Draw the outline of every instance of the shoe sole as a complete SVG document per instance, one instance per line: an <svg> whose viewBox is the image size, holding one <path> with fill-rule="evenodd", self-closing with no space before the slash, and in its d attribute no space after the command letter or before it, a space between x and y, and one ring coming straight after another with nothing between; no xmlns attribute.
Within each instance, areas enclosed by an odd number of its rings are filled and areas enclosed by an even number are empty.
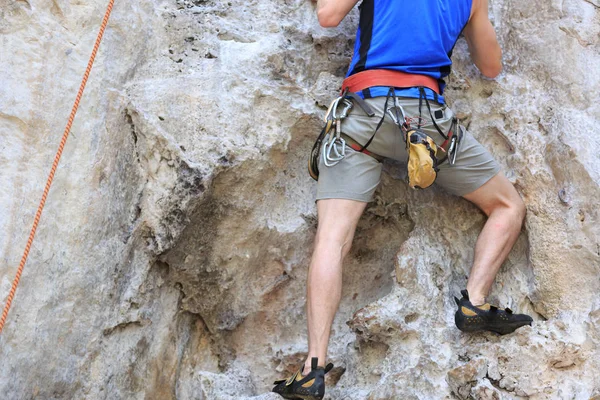
<svg viewBox="0 0 600 400"><path fill-rule="evenodd" d="M521 327L527 325L531 326L531 322L514 322L512 323L507 323L500 327L460 327L457 325L458 329L464 332L471 332L490 331L502 335L512 333Z"/></svg>
<svg viewBox="0 0 600 400"><path fill-rule="evenodd" d="M279 394L284 398L290 400L321 400L324 398L320 396L304 395L295 394L293 395L285 395Z"/></svg>

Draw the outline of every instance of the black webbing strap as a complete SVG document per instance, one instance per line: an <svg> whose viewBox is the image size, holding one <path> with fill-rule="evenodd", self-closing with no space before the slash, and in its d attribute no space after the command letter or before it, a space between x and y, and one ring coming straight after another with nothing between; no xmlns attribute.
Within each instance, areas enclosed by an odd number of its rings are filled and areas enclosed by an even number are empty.
<svg viewBox="0 0 600 400"><path fill-rule="evenodd" d="M390 95L394 93L394 89L390 88L386 97L386 99L383 110L383 114L373 134L366 144L363 145L360 150L357 151L361 152L365 152L363 151L370 145L378 131L382 125L385 119L387 107L390 96Z"/></svg>
<svg viewBox="0 0 600 400"><path fill-rule="evenodd" d="M421 88L419 88L419 118L417 127L418 127L419 130L422 126L422 107L423 95L424 91L421 91Z"/></svg>
<svg viewBox="0 0 600 400"><path fill-rule="evenodd" d="M429 150L430 156L433 161L433 168L436 173L439 172L439 167L440 163L436 156L436 153L430 145L429 143L426 143L426 148Z"/></svg>
<svg viewBox="0 0 600 400"><path fill-rule="evenodd" d="M320 151L323 140L325 136L328 132L327 128L328 124L326 124L321 131L311 150L309 161L309 172L312 178L318 181L319 169L318 167Z"/></svg>
<svg viewBox="0 0 600 400"><path fill-rule="evenodd" d="M419 87L419 91L420 95L419 100L419 127L420 129L421 120L422 112L421 114L422 100L424 99L426 103L432 122L434 126L438 132L443 138L447 140L448 136L442 132L441 128L438 126L433 115L430 104L425 92L424 87Z"/></svg>
<svg viewBox="0 0 600 400"><path fill-rule="evenodd" d="M398 109L399 103L396 96L395 90L393 90L392 94L394 101L394 108L396 120L396 123L399 129L405 140L407 151L409 146L408 143L409 137L408 132L410 128L407 124L404 113L404 111L401 119Z"/></svg>

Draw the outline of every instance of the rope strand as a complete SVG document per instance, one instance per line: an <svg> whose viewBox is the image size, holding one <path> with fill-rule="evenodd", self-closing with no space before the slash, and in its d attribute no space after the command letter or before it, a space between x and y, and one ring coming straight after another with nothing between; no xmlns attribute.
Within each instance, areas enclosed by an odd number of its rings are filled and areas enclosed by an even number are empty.
<svg viewBox="0 0 600 400"><path fill-rule="evenodd" d="M109 0L109 2L91 55L77 95L57 152L53 163L36 213L31 231L13 283L0 319L0 334L2 333L13 299L31 248L50 188L67 140L84 91L101 42L114 4L114 0Z"/></svg>

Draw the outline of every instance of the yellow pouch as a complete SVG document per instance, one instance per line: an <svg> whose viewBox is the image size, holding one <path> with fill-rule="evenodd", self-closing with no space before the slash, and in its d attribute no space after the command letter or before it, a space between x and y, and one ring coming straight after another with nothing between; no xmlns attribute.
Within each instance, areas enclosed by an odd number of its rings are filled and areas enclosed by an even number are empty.
<svg viewBox="0 0 600 400"><path fill-rule="evenodd" d="M430 137L420 130L410 130L407 134L407 141L406 139L408 158L407 166L408 172L408 182L410 187L414 189L424 189L432 185L437 177L438 167L438 161L436 157L437 147L435 143Z"/></svg>

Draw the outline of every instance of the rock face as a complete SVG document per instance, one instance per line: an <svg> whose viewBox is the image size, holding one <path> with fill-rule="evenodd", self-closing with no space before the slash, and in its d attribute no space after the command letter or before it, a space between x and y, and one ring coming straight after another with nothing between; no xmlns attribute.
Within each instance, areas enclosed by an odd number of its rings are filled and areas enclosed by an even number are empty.
<svg viewBox="0 0 600 400"><path fill-rule="evenodd" d="M0 391L3 399L269 399L270 382L295 370L305 353L305 277L316 225L315 186L305 171L307 154L318 131L325 107L338 90L349 61L358 14L353 13L336 29L319 28L310 1L232 1L153 0L141 2L118 0L53 187L30 258L0 343ZM375 202L367 208L345 267L343 300L332 333L330 356L336 367L329 376L329 399L600 399L600 222L597 204L600 197L600 101L600 4L594 0L493 0L489 9L504 52L504 73L495 81L483 80L469 60L465 41L458 42L446 97L474 135L493 152L526 201L528 212L523 232L498 277L490 300L536 316L534 325L507 336L462 334L453 327L454 298L465 285L476 238L485 218L475 207L436 188L415 193L406 187L401 166L388 164ZM104 1L4 1L0 3L0 255L0 301L6 299L48 171L106 5Z"/></svg>

